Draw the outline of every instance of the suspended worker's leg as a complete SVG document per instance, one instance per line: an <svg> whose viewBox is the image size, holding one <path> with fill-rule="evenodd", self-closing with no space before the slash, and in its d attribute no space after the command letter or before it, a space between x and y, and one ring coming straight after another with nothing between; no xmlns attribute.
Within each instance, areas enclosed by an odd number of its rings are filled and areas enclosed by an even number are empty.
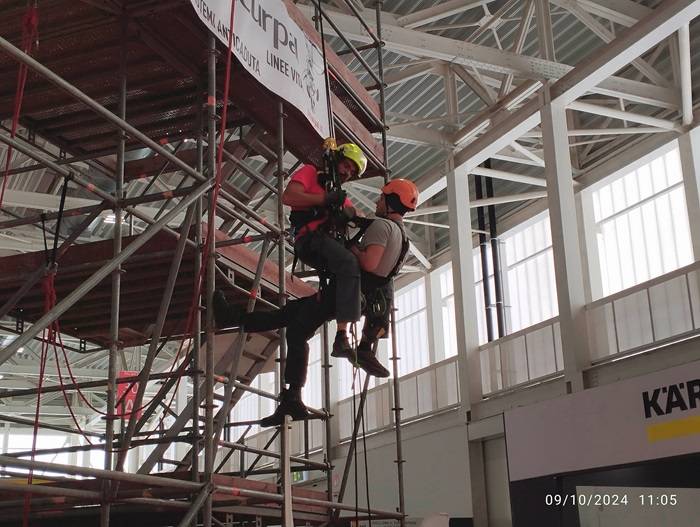
<svg viewBox="0 0 700 527"><path fill-rule="evenodd" d="M355 366L361 368L371 375L384 378L390 376L390 371L376 358L376 349L379 338L384 338L388 335L390 322L390 311L392 295L392 287L387 285L371 290L364 290L365 300L362 313L365 317L362 332L362 336L356 354L347 355L334 353L333 356L347 358Z"/></svg>
<svg viewBox="0 0 700 527"><path fill-rule="evenodd" d="M308 342L324 322L332 318L333 314L333 300L327 294L320 297L314 296L299 300L290 314L286 333L287 353L284 376L286 386L280 394L280 403L275 412L271 415L262 419L259 424L263 427L278 426L283 422L285 414L291 416L294 421L308 418L308 412L302 400L301 393L307 377L309 350Z"/></svg>
<svg viewBox="0 0 700 527"><path fill-rule="evenodd" d="M304 299L291 300L283 307L277 310L265 311L255 311L247 314L244 306L235 304L229 304L222 290L216 290L214 294L213 301L214 312L216 325L218 329L222 329L230 327L242 327L248 332L259 332L268 331L285 327L289 324L290 317L292 317L298 303L302 302Z"/></svg>
<svg viewBox="0 0 700 527"><path fill-rule="evenodd" d="M335 296L335 308L338 331L333 346L334 352L348 354L353 352L347 337L347 325L360 320L360 268L356 257L343 244L323 233L315 232L300 239L295 246L299 258L305 263L318 270L325 271L333 275L336 289Z"/></svg>

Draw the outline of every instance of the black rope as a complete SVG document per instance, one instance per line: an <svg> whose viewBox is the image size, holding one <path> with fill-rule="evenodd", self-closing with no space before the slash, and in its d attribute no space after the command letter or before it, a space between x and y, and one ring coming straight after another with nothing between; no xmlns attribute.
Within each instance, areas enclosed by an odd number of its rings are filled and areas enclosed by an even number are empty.
<svg viewBox="0 0 700 527"><path fill-rule="evenodd" d="M58 245L59 236L65 205L68 183L71 175L64 177L64 182L61 194L59 208L54 235L54 239L52 252L51 259L49 263L53 265L56 263L56 257Z"/></svg>
<svg viewBox="0 0 700 527"><path fill-rule="evenodd" d="M366 433L365 422L366 397L365 399L365 405L363 406L361 418L362 429L363 449L365 469L365 484L367 509L371 511L370 495L369 484L369 475L367 453ZM369 527L372 527L372 521L371 512L368 512L368 521ZM373 351L376 355L378 341L375 341L373 347Z"/></svg>
<svg viewBox="0 0 700 527"><path fill-rule="evenodd" d="M49 252L47 240L46 218L46 214L42 212L41 216L40 214L41 220L42 230L44 246L44 251L46 262L47 268L50 264Z"/></svg>
<svg viewBox="0 0 700 527"><path fill-rule="evenodd" d="M355 525L359 525L359 495L358 490L359 484L358 484L357 441L356 433L353 440L354 444L353 446L354 450L353 454L354 460L354 485L355 507ZM356 382L359 378L358 369L353 365L352 393L353 391L352 406L352 412L353 432L355 427L355 417L357 413L356 394Z"/></svg>
<svg viewBox="0 0 700 527"><path fill-rule="evenodd" d="M331 95L329 75L323 24L323 15L321 3L321 0L317 0L317 6L319 22L319 27L321 39L322 53L324 68L324 73L326 93L329 127L331 137L335 137L334 118L331 105Z"/></svg>

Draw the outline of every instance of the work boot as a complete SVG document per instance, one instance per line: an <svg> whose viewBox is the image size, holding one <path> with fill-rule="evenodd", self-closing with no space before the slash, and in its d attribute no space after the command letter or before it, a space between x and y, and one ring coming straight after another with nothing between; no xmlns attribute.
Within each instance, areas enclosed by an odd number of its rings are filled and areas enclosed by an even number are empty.
<svg viewBox="0 0 700 527"><path fill-rule="evenodd" d="M213 306L215 322L218 329L222 329L234 326L240 326L243 311L240 306L233 304L229 304L222 290L216 289L213 295Z"/></svg>
<svg viewBox="0 0 700 527"><path fill-rule="evenodd" d="M280 395L280 402L274 413L266 417L261 419L259 423L261 427L265 427L280 426L284 421L284 416L289 415L295 421L308 419L310 414L301 399L301 389L283 389Z"/></svg>
<svg viewBox="0 0 700 527"><path fill-rule="evenodd" d="M357 351L357 365L368 374L380 378L385 378L390 376L389 370L381 364L377 358L375 353L368 342L361 341Z"/></svg>
<svg viewBox="0 0 700 527"><path fill-rule="evenodd" d="M356 353L354 348L349 344L345 331L339 331L336 335L332 348L331 356L337 358L346 358L354 365L356 365Z"/></svg>

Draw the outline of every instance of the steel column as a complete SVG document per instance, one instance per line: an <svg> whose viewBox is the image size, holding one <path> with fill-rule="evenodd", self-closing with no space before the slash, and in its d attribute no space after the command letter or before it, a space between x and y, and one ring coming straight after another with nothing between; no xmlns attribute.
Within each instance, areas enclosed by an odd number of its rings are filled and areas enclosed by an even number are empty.
<svg viewBox="0 0 700 527"><path fill-rule="evenodd" d="M330 377L331 373L329 337L329 332L328 323L324 322L322 330L322 349L323 371L323 392L324 408L328 416L324 422L325 433L324 450L324 460L327 464L326 477L326 493L328 501L333 501L333 483L332 446L331 409L331 384ZM329 521L333 518L329 511Z"/></svg>
<svg viewBox="0 0 700 527"><path fill-rule="evenodd" d="M280 100L278 104L277 155L277 216L280 232L277 248L278 252L279 290L278 304L281 309L286 303L285 245L284 222L284 212L282 200L285 179L284 164L284 103ZM288 423L290 419L285 415L280 434L281 450L280 465L282 494L284 498L282 508L282 527L294 527L292 511L291 476L290 470L289 447L290 436ZM286 328L281 328L279 332L280 390L284 387L284 374L286 366Z"/></svg>
<svg viewBox="0 0 700 527"><path fill-rule="evenodd" d="M116 398L117 356L121 348L119 337L119 320L121 281L121 265L117 265L112 272L112 289L110 331L110 341L108 363L108 382L106 387L107 399L107 414L105 420L105 453L104 466L106 470L111 470L113 466L112 450L114 441L116 412ZM121 128L117 133L117 145L115 175L115 204L113 211L115 218L113 234L113 258L118 258L122 248L122 208L118 204L124 197L125 142L127 137ZM127 81L126 77L127 71L127 45L128 19L122 13L121 20L121 35L119 80L119 101L118 110L120 119L125 121L126 115ZM110 518L112 486L110 482L105 482L102 487L103 501L100 511L100 527L109 527Z"/></svg>
<svg viewBox="0 0 700 527"><path fill-rule="evenodd" d="M683 182L689 222L691 240L693 248L693 252L695 261L700 260L700 128L695 127L678 138L680 160L683 174Z"/></svg>
<svg viewBox="0 0 700 527"><path fill-rule="evenodd" d="M215 286L215 227L216 217L214 213L216 205L215 198L215 182L210 191L207 213L207 238L209 246L208 254L204 255L206 270L206 303L207 308L205 325L207 346L205 358L205 429L204 440L205 444L204 477L205 484L210 485L212 480L214 457L214 421L214 329L213 306L212 300ZM216 52L216 38L211 32L208 36L208 91L207 115L208 131L207 162L210 181L216 181ZM211 527L212 507L212 501L210 493L206 499L203 511L203 527Z"/></svg>
<svg viewBox="0 0 700 527"><path fill-rule="evenodd" d="M545 104L541 113L549 207L556 283L560 322L564 368L568 392L584 389L582 369L590 362L587 344L585 314L585 299L580 248L573 185L573 177L567 132L566 109L562 103L556 103L548 101L548 90L545 90Z"/></svg>

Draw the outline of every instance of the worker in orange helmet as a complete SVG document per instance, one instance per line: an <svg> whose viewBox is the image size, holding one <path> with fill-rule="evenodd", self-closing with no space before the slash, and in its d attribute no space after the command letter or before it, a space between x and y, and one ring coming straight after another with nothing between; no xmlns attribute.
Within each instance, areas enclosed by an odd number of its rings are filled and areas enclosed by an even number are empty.
<svg viewBox="0 0 700 527"><path fill-rule="evenodd" d="M418 202L418 189L410 180L394 179L383 187L376 205L376 219L362 222L362 226L350 242L350 250L356 258L361 271L362 293L365 299L362 313L365 317L361 341L356 351L333 348L333 357L346 358L369 374L379 377L388 377L391 372L376 359L376 346L378 339L387 337L393 290L391 281L399 272L405 260L409 245L402 219L406 212L415 210ZM307 342L322 324L335 317L335 279L319 294L291 301L278 311L244 313L242 306L230 305L219 290L215 296L215 314L217 327L242 326L247 332L259 332L287 327L287 360L284 376L288 387L280 395L280 404L273 414L260 420L261 426L279 426L284 420L284 415L290 415L293 420L308 419L308 413L301 399L301 390L306 380L309 350Z"/></svg>
<svg viewBox="0 0 700 527"><path fill-rule="evenodd" d="M366 304L364 312L366 317L361 340L355 355L334 348L331 356L347 358L372 375L380 377L389 377L389 372L376 358L374 346L378 338L385 337L389 329L388 309L391 304L393 292L391 281L399 272L404 263L409 247L409 243L403 222L403 214L416 209L418 202L419 192L415 184L409 180L397 178L390 181L383 187L375 209L376 218L355 236L357 243L351 245L351 250L358 259L361 270L361 288Z"/></svg>

